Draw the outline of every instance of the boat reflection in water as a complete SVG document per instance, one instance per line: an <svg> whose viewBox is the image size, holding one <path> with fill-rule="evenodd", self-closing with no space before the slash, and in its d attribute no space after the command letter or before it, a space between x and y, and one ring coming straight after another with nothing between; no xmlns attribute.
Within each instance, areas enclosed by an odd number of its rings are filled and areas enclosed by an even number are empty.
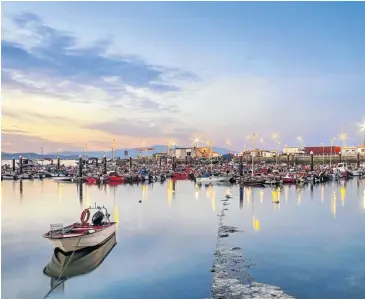
<svg viewBox="0 0 365 299"><path fill-rule="evenodd" d="M51 292L56 290L62 292L64 289L64 283L66 280L76 276L83 275L91 272L97 268L101 264L117 243L115 233L106 240L103 243L93 247L89 247L75 251L72 256L72 252L64 252L59 248L55 248L52 258L49 264L44 268L43 273L51 278Z"/></svg>

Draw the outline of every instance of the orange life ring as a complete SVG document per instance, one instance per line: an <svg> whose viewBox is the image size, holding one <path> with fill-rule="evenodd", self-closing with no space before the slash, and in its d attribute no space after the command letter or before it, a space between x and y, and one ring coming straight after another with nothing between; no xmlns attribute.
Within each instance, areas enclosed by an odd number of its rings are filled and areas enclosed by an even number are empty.
<svg viewBox="0 0 365 299"><path fill-rule="evenodd" d="M90 213L89 209L84 209L82 213L81 212L81 216L80 219L83 224L86 224L88 221L90 217Z"/></svg>

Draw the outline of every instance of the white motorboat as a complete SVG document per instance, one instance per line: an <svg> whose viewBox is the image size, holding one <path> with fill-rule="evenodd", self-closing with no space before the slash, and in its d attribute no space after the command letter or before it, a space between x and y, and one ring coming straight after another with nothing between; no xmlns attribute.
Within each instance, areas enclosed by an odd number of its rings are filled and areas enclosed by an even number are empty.
<svg viewBox="0 0 365 299"><path fill-rule="evenodd" d="M206 184L218 182L228 182L234 177L232 176L210 176L208 177L200 177L196 178L196 182L197 184L202 183Z"/></svg>
<svg viewBox="0 0 365 299"><path fill-rule="evenodd" d="M60 248L55 248L52 258L49 264L45 267L43 272L48 276L58 278L62 273L62 277L68 278L88 273L92 271L99 266L108 254L114 247L117 243L116 238L116 234L112 234L109 238L104 241L103 243L96 246L82 249L75 252L71 260L70 259L72 253L68 252L63 252ZM64 267L67 265L67 268Z"/></svg>
<svg viewBox="0 0 365 299"><path fill-rule="evenodd" d="M51 288L48 295L55 291L59 292L59 291L63 292L65 281L71 278L89 273L95 270L105 259L115 246L117 243L116 238L116 234L113 234L101 244L97 246L85 248L74 252L63 252L60 248L55 248L51 261L48 264L43 270L44 274L51 278L50 285Z"/></svg>
<svg viewBox="0 0 365 299"><path fill-rule="evenodd" d="M59 248L65 252L73 251L88 247L96 246L100 244L113 234L116 230L116 222L110 222L110 215L105 207L100 207L95 205L94 209L90 207L82 211L79 223L75 223L64 227L63 224L51 224L51 229L46 233L43 236L51 241L55 247ZM92 219L92 223L89 223L90 213L92 209L97 210Z"/></svg>
<svg viewBox="0 0 365 299"><path fill-rule="evenodd" d="M12 174L2 174L1 176L1 180L16 180L17 178L17 176Z"/></svg>
<svg viewBox="0 0 365 299"><path fill-rule="evenodd" d="M64 176L62 177L54 177L53 180L57 182L72 182L73 180L73 178L71 177Z"/></svg>
<svg viewBox="0 0 365 299"><path fill-rule="evenodd" d="M362 176L362 171L357 169L356 169L351 172L353 176Z"/></svg>

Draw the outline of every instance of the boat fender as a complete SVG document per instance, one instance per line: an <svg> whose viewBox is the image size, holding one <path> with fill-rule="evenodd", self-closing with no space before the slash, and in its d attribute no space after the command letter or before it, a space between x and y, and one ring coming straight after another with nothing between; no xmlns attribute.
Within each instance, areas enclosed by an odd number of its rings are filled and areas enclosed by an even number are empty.
<svg viewBox="0 0 365 299"><path fill-rule="evenodd" d="M89 209L84 209L82 213L81 214L80 220L82 224L86 224L89 220L90 216L90 212Z"/></svg>

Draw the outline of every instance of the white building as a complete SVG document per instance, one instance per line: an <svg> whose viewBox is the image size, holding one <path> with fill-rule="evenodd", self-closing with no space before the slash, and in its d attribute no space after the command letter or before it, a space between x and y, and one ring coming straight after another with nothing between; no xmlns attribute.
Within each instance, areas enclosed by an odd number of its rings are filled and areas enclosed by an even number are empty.
<svg viewBox="0 0 365 299"><path fill-rule="evenodd" d="M358 152L358 147L354 146L346 146L341 148L341 154L344 156L356 156Z"/></svg>

